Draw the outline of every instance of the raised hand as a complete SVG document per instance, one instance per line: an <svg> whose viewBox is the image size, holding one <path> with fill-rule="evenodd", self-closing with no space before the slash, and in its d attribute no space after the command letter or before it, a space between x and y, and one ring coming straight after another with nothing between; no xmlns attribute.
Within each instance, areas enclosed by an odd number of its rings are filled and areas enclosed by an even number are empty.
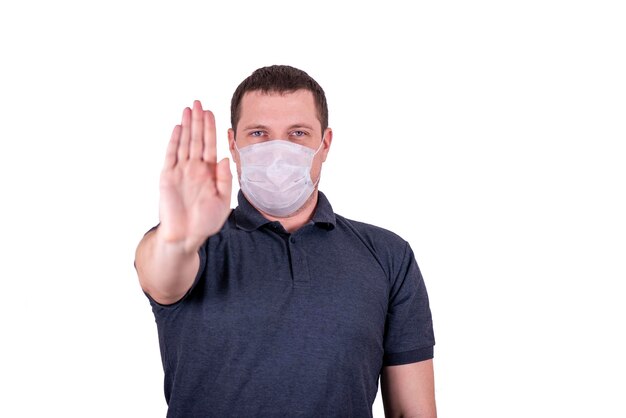
<svg viewBox="0 0 626 418"><path fill-rule="evenodd" d="M206 238L218 232L229 215L232 185L232 176L227 157L216 163L216 144L215 121L212 112L203 110L200 101L194 101L193 109L185 108L183 112L182 124L175 127L167 148L165 162L160 179L160 217L159 234L164 241L171 243L181 243L185 250L191 252L197 250Z"/></svg>

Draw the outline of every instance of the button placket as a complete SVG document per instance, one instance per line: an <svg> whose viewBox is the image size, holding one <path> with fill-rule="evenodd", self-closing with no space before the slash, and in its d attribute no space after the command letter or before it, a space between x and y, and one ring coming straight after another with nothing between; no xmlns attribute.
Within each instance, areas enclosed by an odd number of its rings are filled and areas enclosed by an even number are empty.
<svg viewBox="0 0 626 418"><path fill-rule="evenodd" d="M295 237L291 235L288 240L288 247L290 255L291 269L293 276L294 285L307 285L310 281L310 277L306 255L303 249L300 237Z"/></svg>

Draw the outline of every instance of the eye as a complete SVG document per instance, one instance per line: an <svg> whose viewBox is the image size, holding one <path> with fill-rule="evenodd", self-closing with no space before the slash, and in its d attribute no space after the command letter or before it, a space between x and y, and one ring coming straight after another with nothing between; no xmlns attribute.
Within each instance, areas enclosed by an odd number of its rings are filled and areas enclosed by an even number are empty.
<svg viewBox="0 0 626 418"><path fill-rule="evenodd" d="M291 136L294 136L300 138L305 136L308 134L304 131L298 130L291 132Z"/></svg>
<svg viewBox="0 0 626 418"><path fill-rule="evenodd" d="M252 131L248 134L251 136L254 137L261 137L264 133L265 132L259 130L257 131Z"/></svg>

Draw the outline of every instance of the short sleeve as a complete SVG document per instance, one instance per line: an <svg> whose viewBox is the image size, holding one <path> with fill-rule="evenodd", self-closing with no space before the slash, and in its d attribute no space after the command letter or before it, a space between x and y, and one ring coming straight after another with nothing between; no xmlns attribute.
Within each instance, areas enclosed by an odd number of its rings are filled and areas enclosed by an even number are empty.
<svg viewBox="0 0 626 418"><path fill-rule="evenodd" d="M404 254L391 287L388 310L386 319L384 341L384 353L383 366L406 364L426 360L433 357L433 349L435 342L428 296L425 284L411 248L407 242Z"/></svg>

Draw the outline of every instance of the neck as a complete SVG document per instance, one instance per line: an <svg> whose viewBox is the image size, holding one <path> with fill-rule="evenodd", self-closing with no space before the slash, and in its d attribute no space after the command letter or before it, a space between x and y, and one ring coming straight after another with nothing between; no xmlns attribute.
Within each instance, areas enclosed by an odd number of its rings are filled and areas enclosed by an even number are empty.
<svg viewBox="0 0 626 418"><path fill-rule="evenodd" d="M257 209L265 218L271 221L279 221L283 227L287 232L292 233L294 232L309 222L312 218L316 208L318 199L318 192L317 187L305 203L297 212L290 216L286 217L275 217Z"/></svg>

